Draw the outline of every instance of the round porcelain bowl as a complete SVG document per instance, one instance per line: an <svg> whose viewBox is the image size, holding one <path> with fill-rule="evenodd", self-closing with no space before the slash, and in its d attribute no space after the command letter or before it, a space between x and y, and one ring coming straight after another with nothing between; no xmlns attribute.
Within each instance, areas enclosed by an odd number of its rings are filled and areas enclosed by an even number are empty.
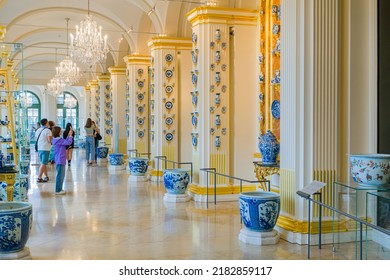
<svg viewBox="0 0 390 280"><path fill-rule="evenodd" d="M32 225L32 204L25 202L0 202L0 253L10 253L19 251L23 249L29 237Z"/></svg>
<svg viewBox="0 0 390 280"><path fill-rule="evenodd" d="M109 151L108 147L98 147L97 150L97 154L98 158L104 159L102 158L107 158L108 152Z"/></svg>
<svg viewBox="0 0 390 280"><path fill-rule="evenodd" d="M124 161L124 154L122 153L112 153L114 154L109 154L109 159L110 165L118 166L123 165Z"/></svg>
<svg viewBox="0 0 390 280"><path fill-rule="evenodd" d="M144 158L132 157L130 158L129 159L129 168L131 175L138 176L144 176L146 172L147 172L149 159L148 158Z"/></svg>
<svg viewBox="0 0 390 280"><path fill-rule="evenodd" d="M163 173L164 185L166 189L166 191L170 194L185 194L185 192L189 182L189 171L185 169L165 169Z"/></svg>
<svg viewBox="0 0 390 280"><path fill-rule="evenodd" d="M390 183L390 155L384 154L350 154L350 169L353 180L358 183L364 186L382 186Z"/></svg>
<svg viewBox="0 0 390 280"><path fill-rule="evenodd" d="M259 232L265 232L272 231L277 221L279 215L280 209L280 195L276 193L270 192L244 192L239 194L239 205L241 218L244 224L247 229Z"/></svg>

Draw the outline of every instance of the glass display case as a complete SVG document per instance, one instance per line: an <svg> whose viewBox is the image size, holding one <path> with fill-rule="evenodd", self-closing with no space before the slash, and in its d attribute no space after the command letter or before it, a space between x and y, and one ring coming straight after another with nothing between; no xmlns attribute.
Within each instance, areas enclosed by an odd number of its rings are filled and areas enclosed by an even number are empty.
<svg viewBox="0 0 390 280"><path fill-rule="evenodd" d="M333 212L333 251L343 258L350 259L359 259L361 253L364 259L369 258L370 252L382 250L383 246L378 240L373 239L373 232L375 231L370 228L366 229L366 226L363 226L363 236L360 232L360 223L357 222L340 214ZM333 200L333 207L344 212L367 222L375 225L375 220L377 216L377 204L373 204L369 196L374 196L385 193L390 194L390 185L378 186L365 186L352 182L345 183L341 182L334 182L332 190ZM361 239L363 242L363 247L361 252L360 243Z"/></svg>

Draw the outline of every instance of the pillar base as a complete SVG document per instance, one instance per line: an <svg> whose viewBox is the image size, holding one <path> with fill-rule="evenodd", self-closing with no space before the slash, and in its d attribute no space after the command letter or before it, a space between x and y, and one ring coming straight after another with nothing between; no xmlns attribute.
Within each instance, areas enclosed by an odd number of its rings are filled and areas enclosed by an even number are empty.
<svg viewBox="0 0 390 280"><path fill-rule="evenodd" d="M275 230L273 230L269 232L258 232L249 230L246 228L242 228L240 231L239 236L239 240L247 244L258 245L273 245L278 243L279 239L279 233Z"/></svg>
<svg viewBox="0 0 390 280"><path fill-rule="evenodd" d="M126 166L127 165L109 165L109 168L108 166L109 171L118 171L125 170Z"/></svg>
<svg viewBox="0 0 390 280"><path fill-rule="evenodd" d="M32 260L32 257L30 253L29 247L25 246L23 250L17 252L5 253L0 253L0 260Z"/></svg>
<svg viewBox="0 0 390 280"><path fill-rule="evenodd" d="M142 176L140 176L130 175L128 179L129 182L145 182L150 180L150 177L148 175Z"/></svg>
<svg viewBox="0 0 390 280"><path fill-rule="evenodd" d="M165 193L164 198L164 202L175 202L173 203L187 202L191 200L191 197L187 194L173 194Z"/></svg>
<svg viewBox="0 0 390 280"><path fill-rule="evenodd" d="M108 159L106 158L97 158L97 164L100 165L107 164L108 163Z"/></svg>

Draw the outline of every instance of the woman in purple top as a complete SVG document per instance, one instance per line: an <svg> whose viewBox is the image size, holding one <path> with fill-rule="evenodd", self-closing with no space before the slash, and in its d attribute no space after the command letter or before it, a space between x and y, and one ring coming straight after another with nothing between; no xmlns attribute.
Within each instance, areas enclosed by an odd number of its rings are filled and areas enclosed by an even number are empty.
<svg viewBox="0 0 390 280"><path fill-rule="evenodd" d="M61 138L61 128L55 125L52 130L53 137L52 142L54 149L54 154L57 173L56 178L56 195L62 195L66 193L62 188L65 175L66 155L66 146L70 145L73 141L73 130L71 129L69 130L68 137L65 139Z"/></svg>

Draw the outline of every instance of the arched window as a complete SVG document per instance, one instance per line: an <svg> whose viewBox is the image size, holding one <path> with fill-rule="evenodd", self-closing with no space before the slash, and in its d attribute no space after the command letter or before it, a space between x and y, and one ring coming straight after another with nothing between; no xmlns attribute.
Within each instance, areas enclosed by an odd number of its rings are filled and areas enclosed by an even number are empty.
<svg viewBox="0 0 390 280"><path fill-rule="evenodd" d="M79 105L77 99L74 95L69 92L65 91L64 93L57 96L57 125L63 128L65 128L65 127L68 122L72 124L73 128L76 132L79 127Z"/></svg>
<svg viewBox="0 0 390 280"><path fill-rule="evenodd" d="M26 111L27 115L28 125L28 130L30 134L30 141L31 143L35 143L35 131L38 127L37 128L37 123L40 122L41 118L41 104L40 100L36 94L30 91L25 91L25 96L32 99L32 105L28 107ZM24 114L24 111L22 109L21 114Z"/></svg>

